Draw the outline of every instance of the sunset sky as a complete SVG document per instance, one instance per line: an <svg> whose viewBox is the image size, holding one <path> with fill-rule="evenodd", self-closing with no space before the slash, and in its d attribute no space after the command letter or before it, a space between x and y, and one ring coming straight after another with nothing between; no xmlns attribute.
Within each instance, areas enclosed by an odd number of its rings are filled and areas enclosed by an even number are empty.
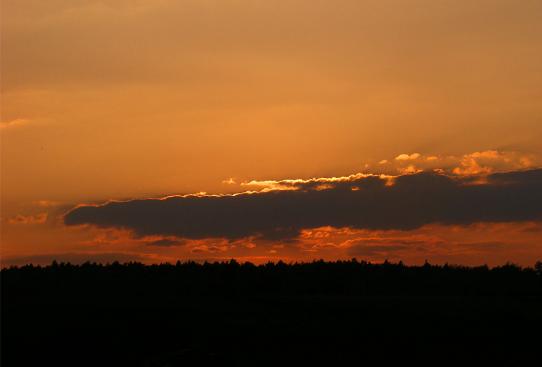
<svg viewBox="0 0 542 367"><path fill-rule="evenodd" d="M509 261L529 266L542 257L542 3L538 0L283 0L1 0L1 266L30 263L131 260L149 263L182 260L299 261L345 259L388 260L410 263L501 264Z"/></svg>

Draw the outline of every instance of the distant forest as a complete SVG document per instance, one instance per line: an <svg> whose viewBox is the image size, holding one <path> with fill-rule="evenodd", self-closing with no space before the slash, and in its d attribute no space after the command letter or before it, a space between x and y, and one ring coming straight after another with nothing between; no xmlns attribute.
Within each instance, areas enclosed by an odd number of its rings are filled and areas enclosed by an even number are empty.
<svg viewBox="0 0 542 367"><path fill-rule="evenodd" d="M2 269L2 293L14 301L19 298L41 295L53 301L57 297L88 297L92 295L107 294L114 298L156 293L203 294L212 295L288 294L381 295L479 295L535 295L542 292L542 262L538 261L532 268L509 264L491 268L487 266L470 267L453 265L432 265L428 263L421 266L407 266L400 263L372 263L353 259L348 261L295 263L288 264L281 261L257 265L248 262L240 264L236 261L207 263L181 262L174 264L146 265L134 262L121 264L117 262L109 264L85 263L81 265L54 262L45 267L29 265Z"/></svg>
<svg viewBox="0 0 542 367"><path fill-rule="evenodd" d="M54 263L48 266L28 266L6 268L1 271L2 339L2 366L123 366L164 367L213 365L238 366L314 365L325 363L333 366L415 362L419 365L460 365L466 362L484 365L531 365L539 359L542 324L542 261L526 268L510 264L491 268L438 265L407 266L400 263L374 264L358 260L286 264L282 262L257 265L232 261L217 263L179 262L175 264L147 265L138 263L82 264Z"/></svg>

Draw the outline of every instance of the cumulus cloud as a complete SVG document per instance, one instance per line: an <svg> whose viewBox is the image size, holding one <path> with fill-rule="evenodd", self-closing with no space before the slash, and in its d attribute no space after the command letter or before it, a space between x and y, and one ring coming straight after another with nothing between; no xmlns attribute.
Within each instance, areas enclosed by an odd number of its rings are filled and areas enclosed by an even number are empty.
<svg viewBox="0 0 542 367"><path fill-rule="evenodd" d="M418 173L423 171L422 169L418 168L414 165L407 165L409 166L399 168L398 171L402 174L409 174Z"/></svg>
<svg viewBox="0 0 542 367"><path fill-rule="evenodd" d="M452 174L461 176L476 175L485 175L497 172L502 172L531 169L540 167L542 164L540 157L534 154L516 151L484 150L458 156L451 156L447 155L439 156L422 156L418 163L423 169L441 169Z"/></svg>
<svg viewBox="0 0 542 367"><path fill-rule="evenodd" d="M484 150L466 154L458 155L427 155L418 153L406 154L401 154L392 159L382 159L372 166L374 171L391 175L396 174L407 174L433 170L447 173L451 175L464 176L485 175L497 172L522 170L539 168L542 164L542 157L536 154L525 152L506 150Z"/></svg>
<svg viewBox="0 0 542 367"><path fill-rule="evenodd" d="M421 157L421 154L417 153L414 153L410 154L402 154L398 155L395 159L396 160L402 161L415 160Z"/></svg>
<svg viewBox="0 0 542 367"><path fill-rule="evenodd" d="M487 150L464 155L459 162L459 166L453 169L453 174L464 175L472 175L492 173L491 172L514 169L523 169L531 167L535 164L536 157L516 152L503 152L495 150Z"/></svg>
<svg viewBox="0 0 542 367"><path fill-rule="evenodd" d="M434 172L426 172L398 176L393 178L370 175L356 175L340 178L282 181L279 185L288 185L288 190L273 190L227 195L206 195L172 196L160 199L144 199L119 202L110 202L96 206L78 206L64 216L65 225L91 225L103 228L129 229L136 237L157 236L171 236L187 239L221 238L231 240L250 238L278 241L297 239L303 229L325 227L379 230L413 230L432 223L461 225L482 222L504 222L534 220L542 220L542 169L488 175L482 184L470 177L454 177Z"/></svg>

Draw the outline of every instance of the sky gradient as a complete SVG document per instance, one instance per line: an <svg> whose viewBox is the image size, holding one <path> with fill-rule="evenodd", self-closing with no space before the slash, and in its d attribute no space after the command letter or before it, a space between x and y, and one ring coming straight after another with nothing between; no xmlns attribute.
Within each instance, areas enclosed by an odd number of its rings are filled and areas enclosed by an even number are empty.
<svg viewBox="0 0 542 367"><path fill-rule="evenodd" d="M258 262L281 259L290 261L357 257L377 261L392 259L415 263L430 261L469 264L498 264L511 261L529 266L542 257L541 184L542 149L542 3L537 0L408 1L392 0L285 1L61 0L3 0L1 15L1 264L48 262L54 258L76 261L135 260L149 262L238 258ZM171 211L134 209L134 203L168 203L173 201L194 202ZM248 204L265 200L265 210L213 203L229 200L236 204L246 197ZM108 214L114 200L129 213ZM463 211L442 204L463 204ZM341 192L347 196L320 201ZM158 230L154 221L172 228ZM86 209L97 211L91 217L83 215ZM303 204L293 205L301 194Z"/></svg>

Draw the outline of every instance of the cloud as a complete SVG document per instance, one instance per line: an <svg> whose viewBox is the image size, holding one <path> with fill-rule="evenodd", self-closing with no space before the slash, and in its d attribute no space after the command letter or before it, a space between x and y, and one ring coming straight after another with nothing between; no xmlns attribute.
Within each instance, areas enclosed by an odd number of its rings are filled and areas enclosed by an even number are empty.
<svg viewBox="0 0 542 367"><path fill-rule="evenodd" d="M166 247L181 246L185 244L185 241L174 240L170 239L162 239L153 241L149 242L146 242L146 245L151 246Z"/></svg>
<svg viewBox="0 0 542 367"><path fill-rule="evenodd" d="M507 243L496 241L460 242L432 241L426 241L422 239L414 239L410 240L403 238L394 239L388 238L389 239L361 240L355 241L346 249L349 256L359 257L380 258L405 258L409 255L413 255L418 254L419 256L430 257L440 254L449 255L467 254L470 255L478 254L482 255L493 254L503 251L511 247Z"/></svg>
<svg viewBox="0 0 542 367"><path fill-rule="evenodd" d="M422 172L423 170L416 167L417 166L411 165L406 166L408 167L400 168L398 169L401 174L410 174Z"/></svg>
<svg viewBox="0 0 542 367"><path fill-rule="evenodd" d="M191 250L192 253L219 253L228 251L231 247L225 244L219 245L209 245L203 244L193 247Z"/></svg>
<svg viewBox="0 0 542 367"><path fill-rule="evenodd" d="M531 223L530 225L523 229L522 228L522 232L527 233L542 233L542 223Z"/></svg>
<svg viewBox="0 0 542 367"><path fill-rule="evenodd" d="M392 159L385 159L380 161L373 167L376 171L388 174L401 174L414 173L420 171L436 170L453 175L462 176L485 175L497 172L502 172L531 169L539 168L542 164L542 157L539 155L522 151L504 150L483 150L461 155L427 155L418 153L406 154L401 154Z"/></svg>
<svg viewBox="0 0 542 367"><path fill-rule="evenodd" d="M47 200L38 200L31 203L33 204L40 207L52 207L59 206L61 203L57 201Z"/></svg>
<svg viewBox="0 0 542 367"><path fill-rule="evenodd" d="M486 241L482 242L476 242L458 243L454 244L455 249L460 249L467 250L484 253L485 252L498 250L506 248L507 244L503 242L493 241Z"/></svg>
<svg viewBox="0 0 542 367"><path fill-rule="evenodd" d="M391 245L364 245L360 244L350 248L348 252L351 256L358 257L388 256L391 254L409 249L409 246L403 244Z"/></svg>
<svg viewBox="0 0 542 367"><path fill-rule="evenodd" d="M365 238L355 238L344 242L339 246L346 248L349 256L372 257L394 257L404 251L412 252L413 250L426 252L433 247L442 245L446 242L436 236L418 235L410 235L403 233L398 236L382 237L373 235Z"/></svg>
<svg viewBox="0 0 542 367"><path fill-rule="evenodd" d="M466 177L452 177L442 174L426 172L395 177L392 185L387 177L373 176L353 177L349 180L328 179L326 189L318 189L324 179L300 180L290 183L291 189L227 195L172 196L160 199L143 199L120 202L114 201L101 205L78 206L67 213L64 218L65 225L91 225L103 228L129 229L135 237L158 236L171 236L188 239L221 238L231 240L246 238L257 238L275 241L292 240L298 237L303 229L325 227L364 229L373 230L413 230L432 223L465 225L480 222L503 222L537 220L542 220L542 169L526 171L494 174L487 176L483 184Z"/></svg>
<svg viewBox="0 0 542 367"><path fill-rule="evenodd" d="M403 161L410 160L415 160L421 157L421 154L417 153L412 153L414 154L401 154L396 157L395 160Z"/></svg>
<svg viewBox="0 0 542 367"><path fill-rule="evenodd" d="M4 129L16 127L20 126L25 125L30 121L26 119L17 118L19 119L15 119L7 121L0 121L0 129Z"/></svg>
<svg viewBox="0 0 542 367"><path fill-rule="evenodd" d="M41 213L34 215L30 215L26 216L22 215L18 215L12 218L10 218L8 222L11 224L21 225L34 224L43 224L47 221L48 215L48 214L44 212L45 213Z"/></svg>
<svg viewBox="0 0 542 367"><path fill-rule="evenodd" d="M525 169L533 166L535 158L525 154L521 154L517 152L503 152L495 150L487 150L464 155L459 163L459 166L453 169L453 173L459 175L474 175L483 174L510 169Z"/></svg>
<svg viewBox="0 0 542 367"><path fill-rule="evenodd" d="M261 181L255 180L241 183L241 186L258 187L263 188L263 191L290 190L296 190L301 187L308 188L326 188L330 184L334 184L344 182L350 182L369 177L378 177L374 174L356 173L347 176L314 178L306 179L295 179L273 180L265 180ZM381 178L391 178L388 176L380 175Z"/></svg>

